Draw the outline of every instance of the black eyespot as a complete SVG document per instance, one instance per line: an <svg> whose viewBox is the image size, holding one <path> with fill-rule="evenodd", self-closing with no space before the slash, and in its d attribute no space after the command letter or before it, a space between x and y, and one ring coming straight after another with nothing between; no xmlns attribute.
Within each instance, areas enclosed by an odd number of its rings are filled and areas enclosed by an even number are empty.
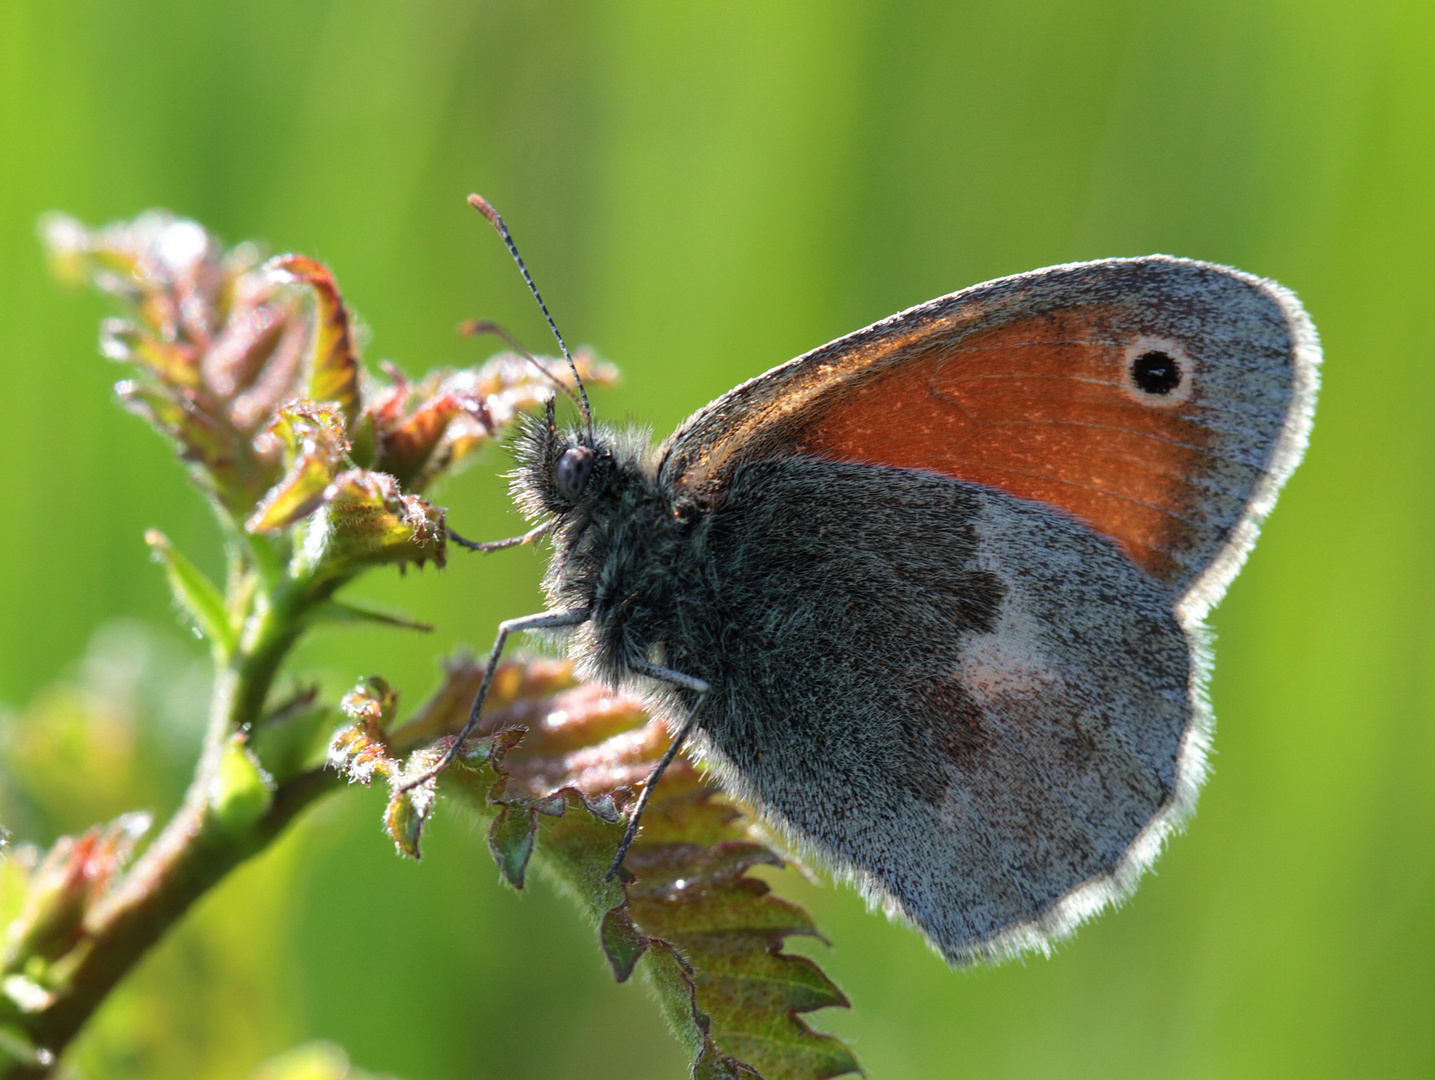
<svg viewBox="0 0 1435 1080"><path fill-rule="evenodd" d="M1170 393L1179 386L1182 378L1182 371L1176 359L1166 352L1153 350L1141 354L1132 361L1131 370L1132 378L1139 389L1146 393L1163 396Z"/></svg>
<svg viewBox="0 0 1435 1080"><path fill-rule="evenodd" d="M568 501L576 501L582 494L593 469L595 458L595 454L592 448L585 446L574 446L564 451L560 456L554 468L554 478L559 494Z"/></svg>

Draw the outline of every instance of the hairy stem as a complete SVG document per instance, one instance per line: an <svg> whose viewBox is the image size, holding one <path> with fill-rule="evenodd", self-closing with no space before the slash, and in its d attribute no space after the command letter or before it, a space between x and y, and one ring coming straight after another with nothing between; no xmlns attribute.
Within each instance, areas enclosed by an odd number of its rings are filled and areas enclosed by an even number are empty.
<svg viewBox="0 0 1435 1080"><path fill-rule="evenodd" d="M49 1075L57 1059L107 995L145 953L175 925L191 905L241 863L267 846L302 809L344 783L336 773L319 768L290 779L275 791L273 801L262 815L239 831L214 814L212 802L219 766L229 736L258 722L280 666L304 630L309 609L331 595L341 582L285 578L257 604L234 655L217 670L204 747L193 779L177 812L113 890L86 917L83 938L65 961L74 966L51 1002L43 1009L23 1016L23 1030L49 1064L13 1062L0 1067L0 1080L31 1080Z"/></svg>

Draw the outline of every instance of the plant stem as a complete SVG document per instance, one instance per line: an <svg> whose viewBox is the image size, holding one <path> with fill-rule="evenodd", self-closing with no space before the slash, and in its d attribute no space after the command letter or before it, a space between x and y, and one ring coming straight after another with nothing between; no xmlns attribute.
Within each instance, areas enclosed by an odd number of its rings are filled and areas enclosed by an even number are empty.
<svg viewBox="0 0 1435 1080"><path fill-rule="evenodd" d="M75 967L69 986L43 1011L33 1015L25 1026L33 1045L42 1047L57 1059L106 996L153 944L175 925L191 905L241 863L264 848L303 808L344 784L341 778L329 770L315 769L281 787L269 811L246 833L238 837L213 828L201 800L187 800L143 859L144 880L127 875L123 898L117 892L105 906L106 918L102 926L88 927L84 958ZM35 1080L50 1075L50 1068L16 1064L3 1073L4 1080Z"/></svg>
<svg viewBox="0 0 1435 1080"><path fill-rule="evenodd" d="M322 767L290 779L275 791L272 803L259 818L238 832L212 814L213 787L228 738L258 722L280 666L305 628L307 613L315 604L327 599L341 582L285 577L257 603L234 656L217 670L205 744L192 781L178 810L153 842L117 884L86 916L83 938L65 960L74 967L47 1007L22 1017L23 1028L34 1046L42 1048L53 1063L61 1054L109 992L198 899L238 865L267 846L303 808L344 784L339 775ZM34 1080L49 1075L53 1067L15 1062L0 1068L0 1080Z"/></svg>

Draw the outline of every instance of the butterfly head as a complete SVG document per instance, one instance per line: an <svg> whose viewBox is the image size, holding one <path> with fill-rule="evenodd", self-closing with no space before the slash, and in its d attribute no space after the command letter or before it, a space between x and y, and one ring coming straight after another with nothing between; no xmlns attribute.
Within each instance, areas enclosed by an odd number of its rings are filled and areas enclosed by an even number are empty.
<svg viewBox="0 0 1435 1080"><path fill-rule="evenodd" d="M512 494L523 513L532 520L546 515L557 519L559 524L599 514L607 503L623 499L626 492L651 485L653 471L646 431L616 431L604 426L564 428L555 423L555 403L551 398L542 416L526 418L521 423L515 446L517 467L512 476Z"/></svg>
<svg viewBox="0 0 1435 1080"><path fill-rule="evenodd" d="M639 595L649 598L646 606L662 607L661 598L669 592L674 547L692 534L694 523L676 513L676 501L664 492L657 478L656 459L647 431L596 426L591 434L584 428L564 428L555 423L551 403L544 415L524 420L515 447L517 467L512 476L512 494L528 520L546 519L552 526L547 532L552 547L543 587L552 610L591 612L590 674L616 683L630 657L614 643L625 634L624 599Z"/></svg>

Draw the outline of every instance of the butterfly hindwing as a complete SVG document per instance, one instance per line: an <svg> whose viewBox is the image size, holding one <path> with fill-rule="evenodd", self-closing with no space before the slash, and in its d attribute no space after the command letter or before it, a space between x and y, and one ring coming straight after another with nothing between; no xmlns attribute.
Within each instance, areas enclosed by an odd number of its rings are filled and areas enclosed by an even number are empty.
<svg viewBox="0 0 1435 1080"><path fill-rule="evenodd" d="M710 516L704 559L710 589L667 645L666 660L715 686L700 716L707 752L730 789L748 797L806 853L859 881L873 898L915 923L954 962L1042 944L1106 897L1121 893L1154 853L1155 842L1188 808L1201 767L1201 720L1191 711L1191 647L1162 590L1087 528L1042 506L949 478L884 467L786 457L739 469L725 500Z"/></svg>

